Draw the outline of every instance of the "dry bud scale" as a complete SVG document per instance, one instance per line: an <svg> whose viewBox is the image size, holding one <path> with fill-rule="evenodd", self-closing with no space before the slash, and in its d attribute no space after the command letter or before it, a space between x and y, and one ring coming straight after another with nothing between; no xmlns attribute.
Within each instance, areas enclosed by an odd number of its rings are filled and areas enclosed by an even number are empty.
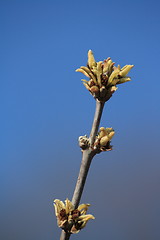
<svg viewBox="0 0 160 240"><path fill-rule="evenodd" d="M131 79L128 75L129 71L133 68L134 65L125 65L122 69L119 64L117 68L112 61L110 57L106 59L103 61L96 62L93 54L91 50L89 50L88 53L88 61L87 66L82 66L76 70L76 72L80 72L84 74L85 76L89 78L89 81L82 79L84 85L90 92L93 96L95 98L102 102L105 102L109 100L113 93L117 90L117 86L116 85L124 83L130 81Z"/></svg>

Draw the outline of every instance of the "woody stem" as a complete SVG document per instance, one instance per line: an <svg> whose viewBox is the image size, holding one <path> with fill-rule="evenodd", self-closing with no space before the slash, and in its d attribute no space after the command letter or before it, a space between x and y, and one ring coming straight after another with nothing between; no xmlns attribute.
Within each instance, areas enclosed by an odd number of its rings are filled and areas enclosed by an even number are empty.
<svg viewBox="0 0 160 240"><path fill-rule="evenodd" d="M82 152L82 160L78 177L77 181L73 195L72 200L73 206L74 204L75 209L78 207L82 194L86 180L90 166L92 160L96 153L93 149L93 145L97 134L101 118L103 110L104 105L105 104L97 100L96 101L96 106L95 113L91 130L90 137L89 136L90 147L89 147ZM61 235L60 240L69 240L70 236L70 234L63 231L62 231Z"/></svg>

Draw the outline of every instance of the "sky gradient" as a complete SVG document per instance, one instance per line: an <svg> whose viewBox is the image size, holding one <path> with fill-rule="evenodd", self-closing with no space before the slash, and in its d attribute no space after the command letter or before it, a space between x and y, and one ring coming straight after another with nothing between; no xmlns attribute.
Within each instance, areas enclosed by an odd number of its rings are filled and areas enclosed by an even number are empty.
<svg viewBox="0 0 160 240"><path fill-rule="evenodd" d="M160 240L160 234L160 187L160 149L159 145L160 131L159 127L160 117L159 105L160 101L159 91L160 85L159 74L160 44L160 1L103 1L91 1L21 0L0 0L0 6L0 102L1 117L0 122L0 178L1 192L0 205L1 210L0 239L5 240L59 240L60 230L57 226L53 208L53 199L57 198L63 200L67 198L71 199L81 160L81 154L77 141L80 135L89 135L95 108L95 101L81 83L82 74L74 72L76 68L87 63L87 51L91 48L97 61L103 60L108 57L121 66L128 64L135 64L130 74L132 81L118 86L118 90L106 105L102 117L101 126L108 127L113 127L116 133L112 141L114 151L97 155L93 160L81 202L92 204L88 212L95 216L95 220L89 222L87 227L71 239L145 240Z"/></svg>

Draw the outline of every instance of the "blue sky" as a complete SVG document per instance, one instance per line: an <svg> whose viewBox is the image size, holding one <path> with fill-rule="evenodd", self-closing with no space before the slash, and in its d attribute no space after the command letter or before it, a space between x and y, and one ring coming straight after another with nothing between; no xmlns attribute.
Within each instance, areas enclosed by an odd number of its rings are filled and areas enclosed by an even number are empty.
<svg viewBox="0 0 160 240"><path fill-rule="evenodd" d="M95 101L81 83L82 74L74 72L76 68L87 63L87 50L92 49L97 61L110 57L119 65L131 64L135 65L130 74L132 81L119 86L118 90L106 105L103 113L101 126L111 127L115 129L116 134L112 142L114 150L110 152L97 155L93 161L81 202L91 202L90 212L97 218L88 224L87 228L71 238L76 239L85 239L138 240L158 240L160 236L159 224L160 220L160 193L159 186L160 180L159 127L160 117L159 104L160 100L159 93L160 19L159 11L160 7L159 1L67 1L31 0L33 1L0 0L0 7L0 95L0 107L1 111L0 126L0 145L2 149L0 154L1 198L1 239L6 240L59 239L60 229L57 228L52 204L55 197L63 200L67 197L71 198L73 191L81 159L81 153L78 147L77 140L80 135L89 134L94 113Z"/></svg>

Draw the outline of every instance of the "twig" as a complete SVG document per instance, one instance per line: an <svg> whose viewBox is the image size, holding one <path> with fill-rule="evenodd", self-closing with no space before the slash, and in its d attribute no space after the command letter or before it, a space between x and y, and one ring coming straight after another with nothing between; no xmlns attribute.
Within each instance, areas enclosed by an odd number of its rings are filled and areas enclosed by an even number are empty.
<svg viewBox="0 0 160 240"><path fill-rule="evenodd" d="M90 147L82 151L82 160L80 168L79 174L75 188L72 199L72 202L76 210L77 206L78 207L82 194L86 180L90 165L92 160L96 153L93 149L92 147L95 140L95 138L97 134L104 105L104 103L97 100L96 101L96 108L94 118L90 135L89 139L90 143ZM71 234L69 233L67 233L62 230L60 240L69 240Z"/></svg>
<svg viewBox="0 0 160 240"><path fill-rule="evenodd" d="M60 238L60 240L69 240L71 234L70 233L66 233L66 232L62 230Z"/></svg>
<svg viewBox="0 0 160 240"><path fill-rule="evenodd" d="M99 102L101 101L96 100L96 108L93 122L91 131L90 136L90 142L91 146L93 144L98 131L99 126L102 114L103 108L105 103L103 102Z"/></svg>

